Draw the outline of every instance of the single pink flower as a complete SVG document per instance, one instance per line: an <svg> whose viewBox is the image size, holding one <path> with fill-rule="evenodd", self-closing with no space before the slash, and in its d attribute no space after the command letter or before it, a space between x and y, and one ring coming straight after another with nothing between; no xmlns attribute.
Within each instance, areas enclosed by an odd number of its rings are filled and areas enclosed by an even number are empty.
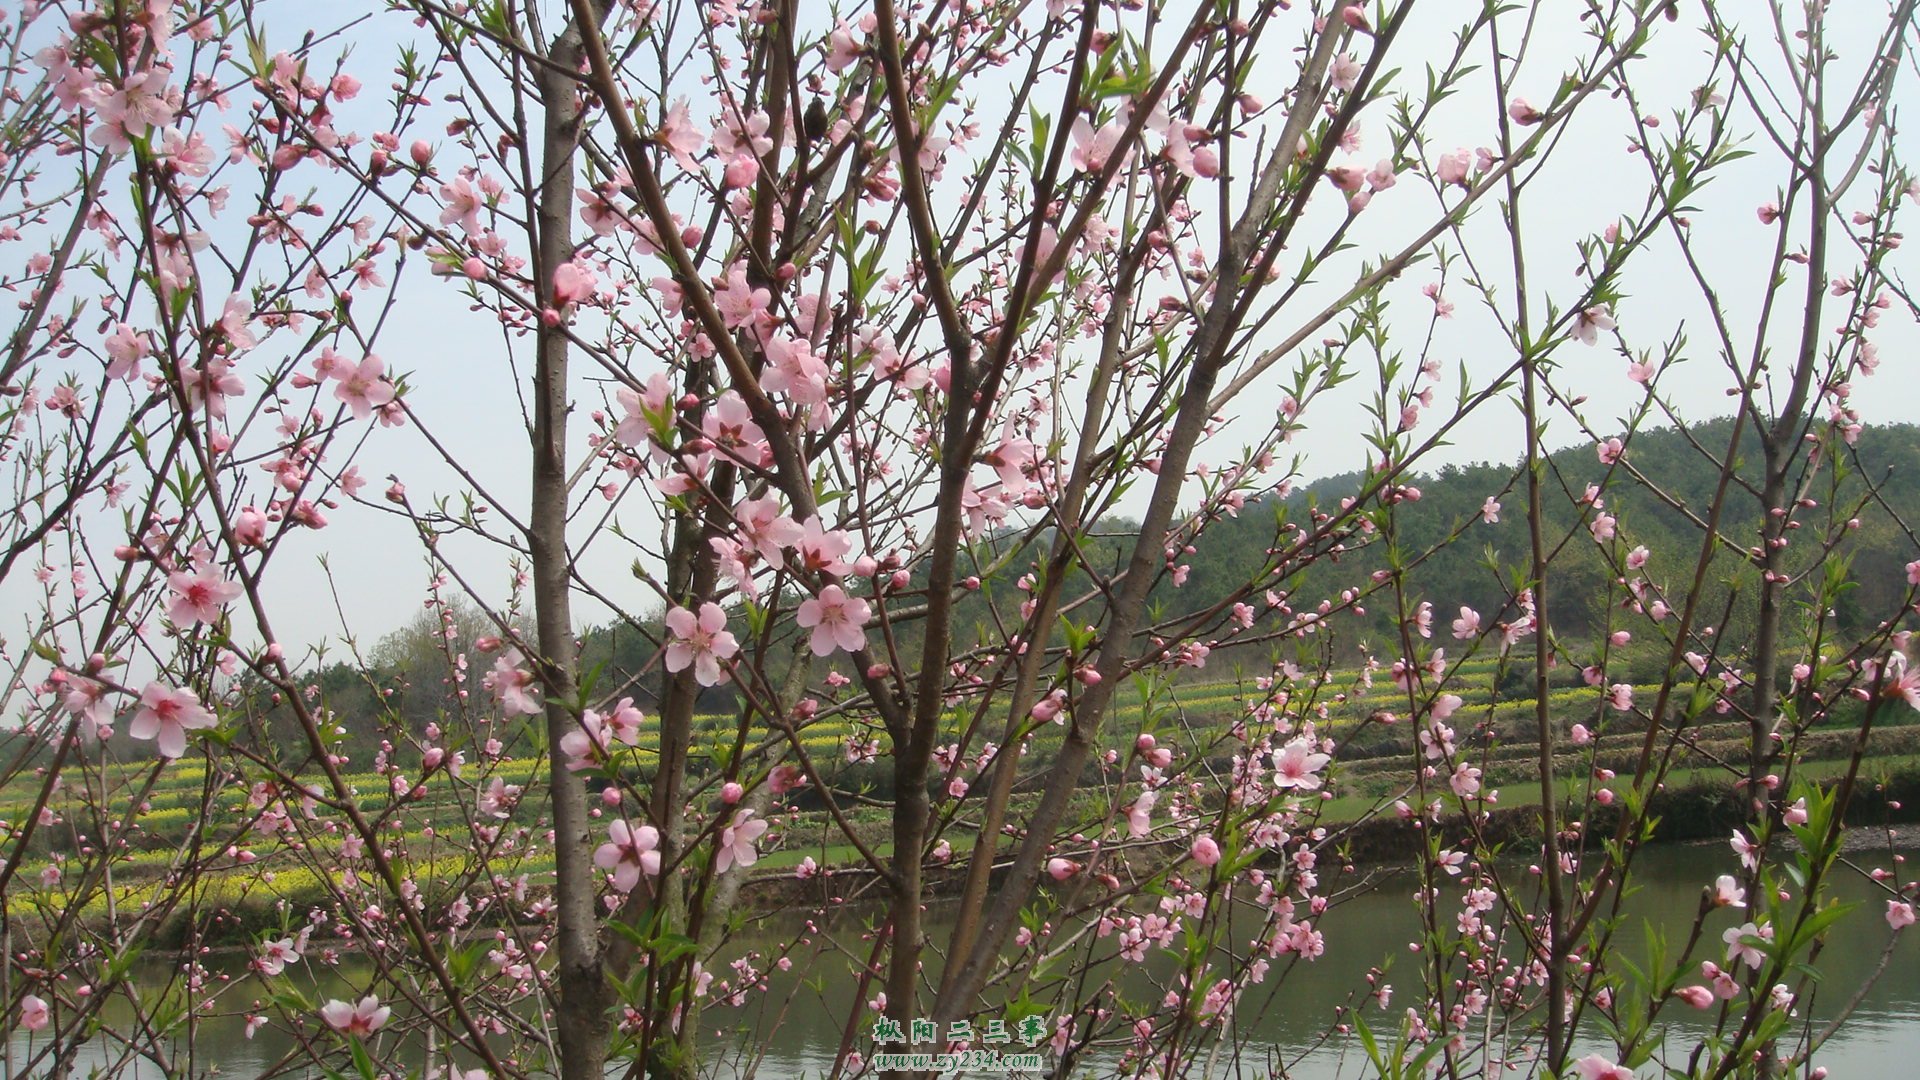
<svg viewBox="0 0 1920 1080"><path fill-rule="evenodd" d="M755 812L751 809L739 809L735 814L730 825L723 829L715 859L715 873L724 873L734 865L744 868L754 865L759 856L755 842L769 830L769 823L754 818Z"/></svg>
<svg viewBox="0 0 1920 1080"><path fill-rule="evenodd" d="M1772 939L1773 931L1771 926L1761 927L1750 921L1738 927L1732 927L1723 932L1722 938L1726 946L1726 959L1729 964L1742 960L1751 968L1758 969L1766 959L1763 943Z"/></svg>
<svg viewBox="0 0 1920 1080"><path fill-rule="evenodd" d="M823 405L828 399L828 382L832 374L825 361L814 353L808 341L783 333L768 335L764 349L767 360L762 379L763 386L770 393L783 394L797 405Z"/></svg>
<svg viewBox="0 0 1920 1080"><path fill-rule="evenodd" d="M564 308L591 299L598 284L596 274L584 261L576 259L560 265L555 269L553 277L552 299L555 305Z"/></svg>
<svg viewBox="0 0 1920 1080"><path fill-rule="evenodd" d="M1192 845L1191 856L1195 863L1204 867L1212 867L1220 862L1222 855L1219 845L1212 837L1203 835L1196 839Z"/></svg>
<svg viewBox="0 0 1920 1080"><path fill-rule="evenodd" d="M1880 691L1882 697L1888 700L1902 699L1912 708L1920 711L1920 669L1911 668L1904 653L1894 652L1889 657L1885 671L1886 680Z"/></svg>
<svg viewBox="0 0 1920 1080"><path fill-rule="evenodd" d="M203 367L196 367L184 360L179 364L178 373L189 409L204 409L208 416L214 419L224 418L226 414L226 399L231 396L239 396L245 392L245 382L232 372L230 363L220 356L209 359Z"/></svg>
<svg viewBox="0 0 1920 1080"><path fill-rule="evenodd" d="M45 1029L50 1023L51 1013L49 1003L36 995L28 994L22 1000L20 1006L20 1022L22 1027L29 1031L39 1031Z"/></svg>
<svg viewBox="0 0 1920 1080"><path fill-rule="evenodd" d="M615 432L615 439L625 445L636 448L646 445L653 440L656 431L671 430L673 413L669 402L670 388L663 373L655 373L641 390L623 387L616 391L616 398L625 413Z"/></svg>
<svg viewBox="0 0 1920 1080"><path fill-rule="evenodd" d="M1136 839L1143 838L1152 831L1151 815L1159 793L1153 790L1148 790L1142 792L1131 805L1128 811L1128 820L1129 836Z"/></svg>
<svg viewBox="0 0 1920 1080"><path fill-rule="evenodd" d="M289 937L264 943L261 952L254 965L260 973L269 976L279 975L289 963L297 962L303 953L296 939Z"/></svg>
<svg viewBox="0 0 1920 1080"><path fill-rule="evenodd" d="M1450 787L1458 797L1466 798L1478 793L1481 787L1481 770L1461 761L1449 779Z"/></svg>
<svg viewBox="0 0 1920 1080"><path fill-rule="evenodd" d="M747 280L745 264L736 261L714 291L713 298L715 306L721 313L728 327L737 329L771 322L771 291L763 287L756 288Z"/></svg>
<svg viewBox="0 0 1920 1080"><path fill-rule="evenodd" d="M337 1031L347 1035L369 1036L383 1026L390 1015L392 1009L380 1005L377 996L369 995L360 1000L356 1006L340 1000L330 1000L321 1007L320 1014L324 1022Z"/></svg>
<svg viewBox="0 0 1920 1080"><path fill-rule="evenodd" d="M697 615L684 607L675 607L666 616L666 627L673 637L667 648L665 662L668 671L677 672L693 666L696 680L703 686L714 686L726 681L727 675L719 664L738 653L738 644L733 634L726 630L727 618L725 611L717 603L705 602Z"/></svg>
<svg viewBox="0 0 1920 1080"><path fill-rule="evenodd" d="M839 585L826 585L818 595L801 603L796 614L796 623L803 628L811 628L810 646L814 655L824 657L840 650L853 652L865 647L866 641L863 627L870 614L870 607L864 599L846 594Z"/></svg>
<svg viewBox="0 0 1920 1080"><path fill-rule="evenodd" d="M769 494L760 498L743 500L734 507L734 516L740 527L741 543L757 552L761 558L777 565L784 560L784 550L796 546L804 536L804 529L783 512L776 497Z"/></svg>
<svg viewBox="0 0 1920 1080"><path fill-rule="evenodd" d="M1745 907L1745 889L1739 886L1736 878L1731 875L1719 875L1715 880L1713 901L1714 907Z"/></svg>
<svg viewBox="0 0 1920 1080"><path fill-rule="evenodd" d="M565 756L565 767L570 771L580 771L595 767L608 759L611 741L611 733L599 713L592 709L584 709L580 717L579 725L562 736L559 745L560 753Z"/></svg>
<svg viewBox="0 0 1920 1080"><path fill-rule="evenodd" d="M359 420L368 419L376 409L383 408L395 399L394 385L384 379L384 363L376 356L369 354L357 365L343 365L338 372L340 381L335 388L335 399L349 406L355 418Z"/></svg>
<svg viewBox="0 0 1920 1080"><path fill-rule="evenodd" d="M692 156L701 150L706 141L705 136L691 124L687 100L683 96L674 102L657 136L683 170L691 172L699 169Z"/></svg>
<svg viewBox="0 0 1920 1080"><path fill-rule="evenodd" d="M536 686L536 679L532 672L519 668L524 656L516 649L509 649L494 660L493 669L483 677L483 687L493 693L507 715L537 715L543 711L543 705Z"/></svg>
<svg viewBox="0 0 1920 1080"><path fill-rule="evenodd" d="M1117 149L1128 125L1128 116L1122 112L1096 130L1084 115L1076 117L1070 132L1075 142L1069 158L1076 172L1098 172L1104 169L1109 159Z"/></svg>
<svg viewBox="0 0 1920 1080"><path fill-rule="evenodd" d="M440 187L440 195L444 203L439 219L442 225L460 223L465 232L478 233L482 228L478 215L486 204L480 192L474 188L466 177L459 177Z"/></svg>
<svg viewBox="0 0 1920 1080"><path fill-rule="evenodd" d="M1896 900L1888 900L1885 917L1888 924L1893 930L1898 931L1915 923L1916 917L1912 905L1908 902Z"/></svg>
<svg viewBox="0 0 1920 1080"><path fill-rule="evenodd" d="M1350 54L1341 54L1333 60L1329 70L1329 78L1334 90L1349 92L1355 88L1363 67L1357 59Z"/></svg>
<svg viewBox="0 0 1920 1080"><path fill-rule="evenodd" d="M820 517L816 515L804 523L801 536L796 544L802 568L838 577L846 575L850 568L843 558L852 548L852 538L842 530L825 528Z"/></svg>
<svg viewBox="0 0 1920 1080"><path fill-rule="evenodd" d="M106 371L109 378L123 379L130 382L140 377L141 360L152 353L148 337L124 323L116 323L114 332L105 339L104 347L109 359Z"/></svg>
<svg viewBox="0 0 1920 1080"><path fill-rule="evenodd" d="M852 29L844 19L839 19L829 37L828 55L825 60L825 65L830 72L838 74L854 63L863 49L863 43L856 39Z"/></svg>
<svg viewBox="0 0 1920 1080"><path fill-rule="evenodd" d="M1030 485L1025 472L1035 462L1036 448L1032 442L1014 434L1011 423L1003 435L1002 442L984 457L984 463L994 468L1007 492L1016 495L1024 493Z"/></svg>
<svg viewBox="0 0 1920 1080"><path fill-rule="evenodd" d="M1583 344L1592 345L1597 344L1599 333L1616 329L1616 323L1612 316L1608 305L1600 304L1583 309L1576 314L1572 335Z"/></svg>
<svg viewBox="0 0 1920 1080"><path fill-rule="evenodd" d="M658 846L660 837L657 828L644 824L636 828L623 819L616 819L608 825L609 842L599 846L594 855L595 866L612 871L612 885L620 893L629 893L636 887L642 875L649 877L657 876L661 868L661 856Z"/></svg>
<svg viewBox="0 0 1920 1080"><path fill-rule="evenodd" d="M129 735L138 739L155 739L162 756L169 759L179 758L186 752L188 731L214 727L217 721L214 715L202 706L196 694L189 688L170 688L156 680L147 684L141 693L140 706L127 730Z"/></svg>
<svg viewBox="0 0 1920 1080"><path fill-rule="evenodd" d="M238 294L231 294L225 302L222 315L216 324L235 349L247 349L257 345L257 340L249 328L253 315L253 306L250 300Z"/></svg>
<svg viewBox="0 0 1920 1080"><path fill-rule="evenodd" d="M1294 788L1304 791L1318 790L1322 784L1322 778L1315 774L1331 760L1328 754L1312 752L1312 746L1303 735L1290 740L1274 758L1275 771L1274 786L1281 788Z"/></svg>
<svg viewBox="0 0 1920 1080"><path fill-rule="evenodd" d="M1608 1060L1597 1054L1591 1054L1574 1062L1575 1071L1580 1080L1636 1080L1630 1069Z"/></svg>
<svg viewBox="0 0 1920 1080"><path fill-rule="evenodd" d="M222 607L240 595L243 589L240 584L219 577L210 570L176 571L169 575L168 585L173 597L168 610L168 616L176 626L184 628L200 622L212 624L219 620Z"/></svg>

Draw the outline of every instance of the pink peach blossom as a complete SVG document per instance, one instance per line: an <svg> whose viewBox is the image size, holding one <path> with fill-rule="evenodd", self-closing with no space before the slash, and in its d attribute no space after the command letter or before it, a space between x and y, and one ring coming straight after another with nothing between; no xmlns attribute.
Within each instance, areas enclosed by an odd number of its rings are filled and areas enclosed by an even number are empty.
<svg viewBox="0 0 1920 1080"><path fill-rule="evenodd" d="M1910 903L1898 900L1888 900L1885 917L1888 924L1893 930L1898 931L1914 924L1916 920L1915 911Z"/></svg>
<svg viewBox="0 0 1920 1080"><path fill-rule="evenodd" d="M191 571L176 571L169 575L168 586L173 598L168 609L168 617L176 626L184 628L199 623L218 623L222 608L243 592L241 584L220 577L209 568Z"/></svg>
<svg viewBox="0 0 1920 1080"><path fill-rule="evenodd" d="M369 1036L383 1026L391 1014L390 1007L381 1006L376 996L368 995L354 1005L340 1000L330 1000L321 1007L320 1014L324 1022L337 1031L347 1035L364 1037Z"/></svg>
<svg viewBox="0 0 1920 1080"><path fill-rule="evenodd" d="M737 811L730 825L722 830L719 847L716 853L714 869L716 873L725 873L732 866L744 868L754 865L759 856L755 842L770 829L769 823L754 818L755 810L743 808Z"/></svg>
<svg viewBox="0 0 1920 1080"><path fill-rule="evenodd" d="M609 841L597 847L594 856L594 865L612 872L612 887L622 893L632 892L642 876L655 877L661 870L661 854L658 848L660 836L658 830L651 825L632 826L625 819L616 819L608 824Z"/></svg>
<svg viewBox="0 0 1920 1080"><path fill-rule="evenodd" d="M815 656L828 656L838 651L854 652L865 647L866 639L863 627L870 614L869 604L858 596L849 596L839 585L826 585L817 596L801 602L794 621L802 628L811 628L810 647Z"/></svg>
<svg viewBox="0 0 1920 1080"><path fill-rule="evenodd" d="M733 634L725 629L727 622L726 611L714 602L702 603L698 614L678 605L667 613L665 623L670 636L664 664L669 672L677 672L693 667L697 683L706 686L718 685L728 679L720 664L738 653L739 646Z"/></svg>
<svg viewBox="0 0 1920 1080"><path fill-rule="evenodd" d="M160 682L154 681L147 684L140 695L140 706L126 731L135 739L155 739L161 756L170 759L181 757L187 751L187 731L213 728L217 722L214 714L202 706L196 694L189 688L171 688Z"/></svg>

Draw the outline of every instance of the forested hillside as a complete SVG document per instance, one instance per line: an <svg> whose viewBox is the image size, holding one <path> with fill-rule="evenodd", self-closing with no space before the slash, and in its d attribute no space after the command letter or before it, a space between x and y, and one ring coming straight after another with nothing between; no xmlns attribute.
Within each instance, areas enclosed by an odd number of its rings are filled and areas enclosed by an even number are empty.
<svg viewBox="0 0 1920 1080"><path fill-rule="evenodd" d="M1550 584L1552 628L1562 637L1587 638L1605 624L1607 604L1621 599L1597 547L1576 515L1576 501L1593 484L1627 542L1649 549L1648 574L1677 588L1690 577L1700 549L1701 527L1714 499L1718 470L1701 448L1721 454L1731 433L1730 419L1684 429L1649 430L1632 436L1630 461L1643 472L1641 481L1605 464L1591 445L1552 454L1542 483L1563 495L1545 500L1548 538L1568 541L1556 556ZM1421 496L1394 516L1395 534L1356 539L1339 561L1311 565L1293 581L1299 596L1330 596L1388 566L1390 545L1398 545L1411 599L1429 601L1449 618L1462 604L1490 614L1503 608L1527 559L1527 530L1517 489L1525 480L1512 465L1481 464L1410 480ZM1806 492L1820 506L1810 512L1790 564L1800 571L1822 560L1817 528L1857 520L1851 589L1835 611L1842 634L1866 630L1859 612L1886 611L1906 587L1904 566L1920 555L1913 529L1920 524L1920 426L1892 425L1864 429L1842 460L1838 488ZM1211 526L1190 558L1191 572L1183 588L1164 583L1155 596L1171 613L1198 611L1213 604L1276 544L1276 520L1300 521L1316 503L1335 501L1358 486L1358 474L1322 478L1283 499L1267 499ZM1739 635L1749 619L1754 570L1723 546L1709 570L1705 612L1731 611L1719 632ZM1744 548L1756 542L1760 523L1756 500L1741 485L1730 487L1718 522L1721 535ZM1377 637L1392 630L1392 603L1374 603L1362 623ZM1743 454L1743 476L1757 472L1758 440L1749 440ZM1506 503L1496 523L1482 520L1487 498Z"/></svg>
<svg viewBox="0 0 1920 1080"><path fill-rule="evenodd" d="M1691 428L1645 431L1633 436L1631 460L1644 471L1643 483L1607 466L1591 446L1552 454L1544 482L1571 495L1546 501L1549 536L1567 541L1556 557L1549 592L1552 627L1563 640L1590 640L1605 623L1607 606L1623 600L1585 526L1575 519L1576 497L1594 484L1625 539L1649 549L1648 573L1679 588L1690 576L1716 482L1715 468L1699 448L1724 448L1730 420ZM1350 539L1338 559L1321 559L1285 579L1291 593L1312 597L1333 596L1390 565L1394 547L1406 566L1407 603L1432 602L1440 632L1462 604L1494 617L1507 605L1526 558L1526 527L1515 486L1524 482L1512 465L1480 464L1409 479L1419 499L1398 504L1388 529ZM455 710L462 692L477 703L491 702L481 684L493 660L475 644L499 630L451 602L439 611L428 611L355 657L336 645L313 677L337 724L352 737L378 737L382 716L423 726ZM1865 428L1847 452L1838 489L1807 492L1817 502L1792 565L1803 569L1821 559L1816 528L1858 520L1851 588L1835 611L1842 635L1869 630L1857 612L1884 611L1906 585L1904 565L1920 556L1912 527L1920 520L1920 425ZM1185 583L1162 579L1152 598L1162 621L1213 608L1292 534L1293 522L1309 521L1314 507L1356 489L1358 475L1327 476L1283 497L1257 500L1209 525L1189 556ZM631 697L649 709L660 687L658 623L602 625L582 635L588 670L598 671L595 692ZM1309 645L1332 645L1334 663L1350 663L1365 653L1397 655L1394 598L1383 591ZM1724 547L1709 570L1705 611L1722 634L1740 635L1750 619L1753 569ZM962 602L963 622L985 637L995 632L994 608L1014 616L1031 559L1009 559ZM1745 545L1758 533L1755 499L1735 484L1719 516L1722 536ZM734 695L725 684L704 691L701 712L730 710ZM1114 567L1133 524L1119 519L1107 536ZM1082 580L1067 591L1092 597L1078 622L1094 623L1099 594ZM1483 519L1488 497L1506 503L1496 523ZM894 634L908 648L916 641L914 623L903 623ZM982 544L979 566L990 566L986 548L1008 542L1008 534ZM1266 647L1227 654L1250 665Z"/></svg>

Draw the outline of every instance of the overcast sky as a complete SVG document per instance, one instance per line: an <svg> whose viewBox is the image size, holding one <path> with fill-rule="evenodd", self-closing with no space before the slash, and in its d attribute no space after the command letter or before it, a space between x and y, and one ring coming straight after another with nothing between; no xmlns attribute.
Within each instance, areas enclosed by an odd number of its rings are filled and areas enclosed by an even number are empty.
<svg viewBox="0 0 1920 1080"><path fill-rule="evenodd" d="M393 370L408 373L410 407L428 429L518 513L527 498L527 436L501 336L489 316L471 311L459 288L420 273L417 263L402 285L402 303L376 348ZM374 507L342 505L325 531L296 534L277 557L268 595L283 642L302 646L351 631L367 644L410 620L419 609L429 571L408 525ZM1563 305L1582 288L1575 244L1642 206L1649 172L1629 148L1630 114L1622 99L1589 101L1523 199L1526 246L1535 316L1550 299ZM1734 130L1754 140L1755 157L1736 163L1696 198L1690 227L1712 259L1706 268L1730 310L1742 349L1765 291L1775 231L1759 222L1755 208L1777 197L1789 174L1763 142L1743 101L1732 112ZM1660 384L1696 421L1727 413L1729 377L1703 320L1704 307L1667 239L1640 255L1626 277L1618 325L1636 347L1654 348L1685 326L1686 364ZM1434 217L1434 196L1417 177L1406 177L1371 203L1354 232L1355 248L1274 322L1276 337L1291 331L1365 260L1401 243ZM1665 25L1631 76L1644 112L1670 122L1708 75L1708 46L1693 8L1679 24ZM1451 393L1461 367L1477 387L1514 358L1477 296L1458 279L1446 288L1456 314L1439 324L1430 354L1445 365L1441 396ZM1373 381L1363 375L1306 416L1311 428L1293 446L1307 456L1306 478L1350 471L1366 462L1364 405ZM359 461L375 500L388 473L398 473L417 502L460 491L456 478L434 459L419 427L372 431ZM1585 414L1596 427L1611 431L1640 398L1640 388L1626 378L1627 360L1605 341L1599 346L1570 345L1556 357L1569 391L1590 395ZM1916 331L1908 312L1889 310L1876 336L1884 362L1874 385L1857 392L1854 401L1869 423L1913 420ZM1513 92L1544 105L1574 58L1591 48L1570 4L1546 5ZM1438 110L1426 131L1432 151L1494 144L1495 98L1486 74L1484 70ZM1404 89L1418 94L1422 66L1444 62L1467 4L1423 3L1395 46ZM1522 429L1512 406L1495 402L1427 465L1510 460L1520 452ZM1834 4L1829 36L1848 86L1866 61L1887 9L1875 0ZM1432 306L1420 289L1437 276L1429 262L1390 287L1395 346L1414 359L1426 337ZM1279 398L1272 379L1244 394L1222 439L1235 448L1269 426ZM508 575L500 556L470 541L452 540L445 547L491 600L504 596ZM372 83L410 24L378 17L361 26L356 66ZM622 545L600 544L582 558L588 574L621 590L633 553ZM1376 106L1363 119L1362 146L1349 160L1370 167L1388 146L1387 110ZM1502 225L1490 201L1467 226L1480 258L1500 255ZM600 407L602 390L585 373L577 381L573 452L585 452L586 411ZM0 610L23 611L33 583L27 574L0 586ZM1261 70L1270 83L1255 90L1276 101L1294 60L1281 54ZM1278 51L1300 41L1305 15L1296 11L1267 40ZM1340 202L1330 190L1316 198L1317 238L1340 213ZM1871 206L1875 178L1863 176L1844 202L1848 209ZM1482 265L1509 305L1511 267L1497 260ZM1555 447L1585 441L1563 416L1548 431ZM629 527L647 528L647 509L632 497L619 510ZM1911 77L1887 111L1896 121L1911 110ZM575 617L583 625L605 620L606 612L580 602ZM981 113L991 121L996 89L981 88ZM1782 348L1798 330L1798 319L1780 320ZM1788 279L1794 309L1804 278ZM319 569L322 553L331 559L332 582ZM1769 71L1782 71L1777 51L1765 58ZM1762 4L1724 5L1758 15ZM701 121L704 98L694 93L695 119ZM1761 42L1771 45L1771 29L1755 28Z"/></svg>

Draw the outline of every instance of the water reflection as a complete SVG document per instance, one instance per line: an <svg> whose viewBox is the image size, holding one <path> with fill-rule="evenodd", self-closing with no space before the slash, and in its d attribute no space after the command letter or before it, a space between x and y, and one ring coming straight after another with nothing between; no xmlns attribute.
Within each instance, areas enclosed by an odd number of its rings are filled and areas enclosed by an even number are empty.
<svg viewBox="0 0 1920 1080"><path fill-rule="evenodd" d="M1243 1045L1238 1059L1228 1050L1211 1063L1213 1076L1284 1074L1304 1080L1362 1075L1366 1059L1350 1036L1325 1039L1339 1006L1361 1004L1378 1029L1393 1031L1417 994L1419 975L1407 944L1418 932L1412 877L1402 875L1344 903L1317 924L1326 934L1326 953L1314 962L1277 963L1264 985L1251 988L1234 1020ZM854 966L795 952L792 971L768 970L770 992L748 996L740 1008L715 1003L702 1014L713 1076L818 1077L831 1067L841 1046L850 1005L878 990L845 973ZM1854 1016L1816 1059L1837 1077L1906 1075L1920 1051L1920 937L1908 932ZM248 1040L239 1011L263 989L241 974L245 960L234 957L220 1012L197 1025L197 1056L165 1063L134 1061L119 1075L137 1080L183 1076L254 1076L287 1063L296 1040L269 1024ZM1643 854L1635 894L1629 899L1613 951L1637 963L1645 954L1645 921L1681 932L1697 909L1702 887L1735 867L1725 846L1658 848ZM1803 1021L1824 1022L1880 962L1888 931L1878 913L1885 904L1864 883L1850 876L1838 886L1842 898L1869 902L1832 933L1817 963L1825 988L1800 1008ZM757 953L763 970L781 945L807 935L808 913L793 911L766 920L735 941L729 957ZM871 942L861 940L866 910L848 905L833 910L830 922L814 922L851 954L865 957ZM1158 999L1168 966L1152 963L1117 967L1123 999ZM1677 1005L1664 1013L1670 1046L1689 1046L1711 1026L1713 1014ZM388 1043L384 1065L418 1074L430 1061L445 1063L425 1046ZM1713 913L1696 958L1722 959L1718 934L1747 916L1731 909ZM1400 991L1386 1011L1364 997L1373 968ZM74 1075L120 1065L102 1045L85 1046ZM31 1055L30 1034L17 1028L8 1033L15 1064ZM927 922L932 941L943 940L952 913L935 907ZM316 989L320 995L345 995L346 980L328 977ZM1259 930L1252 920L1234 927L1230 939L1241 945ZM853 1046L871 1053L864 1014ZM106 1010L109 1024L129 1020L123 1006ZM755 1064L743 1048L761 1043L765 1053ZM286 1075L322 1075L318 1070L294 1065ZM166 980L158 967L149 980L157 986ZM939 977L935 957L928 978Z"/></svg>

